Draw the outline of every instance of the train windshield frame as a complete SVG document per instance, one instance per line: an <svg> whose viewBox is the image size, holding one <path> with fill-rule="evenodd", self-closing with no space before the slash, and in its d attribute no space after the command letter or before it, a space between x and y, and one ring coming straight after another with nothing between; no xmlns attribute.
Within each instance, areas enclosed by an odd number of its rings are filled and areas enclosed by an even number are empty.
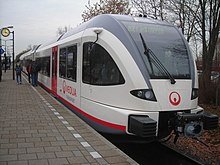
<svg viewBox="0 0 220 165"><path fill-rule="evenodd" d="M141 54L151 79L168 79L169 77L160 70L157 65L150 60L148 56L146 56L145 49L142 41L140 35L140 33L143 37L148 49L153 52L158 59L168 71L175 79L191 79L189 54L183 39L178 31L175 27L166 25L141 22L121 21L126 28Z"/></svg>

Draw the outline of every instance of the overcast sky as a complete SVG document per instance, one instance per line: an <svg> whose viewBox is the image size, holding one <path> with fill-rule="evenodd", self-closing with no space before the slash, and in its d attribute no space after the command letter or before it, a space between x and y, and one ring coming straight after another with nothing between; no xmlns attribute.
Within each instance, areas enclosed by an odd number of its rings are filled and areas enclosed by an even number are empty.
<svg viewBox="0 0 220 165"><path fill-rule="evenodd" d="M49 41L57 35L57 31L59 27L65 27L63 26L71 27L75 27L81 23L82 23L82 18L81 14L86 8L85 6L88 2L88 0L0 0L0 29L7 26L14 26L13 30L15 31L15 53L16 55L27 48L29 44L30 45L35 45L43 43L46 41ZM6 38L2 37L2 44L5 44L4 40L12 39L12 34L10 36ZM92 4L100 0L90 0L91 5ZM13 43L10 41L6 41L7 45L11 45ZM10 49L10 46L7 48Z"/></svg>

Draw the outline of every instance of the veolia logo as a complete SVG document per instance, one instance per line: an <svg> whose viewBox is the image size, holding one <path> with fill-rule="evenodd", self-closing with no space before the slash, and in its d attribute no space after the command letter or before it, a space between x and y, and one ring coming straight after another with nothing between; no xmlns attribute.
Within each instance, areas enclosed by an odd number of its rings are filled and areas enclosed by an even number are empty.
<svg viewBox="0 0 220 165"><path fill-rule="evenodd" d="M180 97L179 93L175 92L171 92L169 96L169 100L171 104L175 106L179 105L181 101L181 97Z"/></svg>
<svg viewBox="0 0 220 165"><path fill-rule="evenodd" d="M74 96L76 96L76 89L66 84L66 82L64 79L63 84L62 88L63 86L62 91L65 95L66 92L71 95Z"/></svg>

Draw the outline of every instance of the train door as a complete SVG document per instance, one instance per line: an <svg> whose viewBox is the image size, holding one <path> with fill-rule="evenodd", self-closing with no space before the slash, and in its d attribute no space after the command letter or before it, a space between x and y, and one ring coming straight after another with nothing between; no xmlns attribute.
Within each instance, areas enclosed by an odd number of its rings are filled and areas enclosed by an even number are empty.
<svg viewBox="0 0 220 165"><path fill-rule="evenodd" d="M52 90L52 93L56 95L57 93L57 57L58 47L56 46L52 48L52 82L51 86Z"/></svg>

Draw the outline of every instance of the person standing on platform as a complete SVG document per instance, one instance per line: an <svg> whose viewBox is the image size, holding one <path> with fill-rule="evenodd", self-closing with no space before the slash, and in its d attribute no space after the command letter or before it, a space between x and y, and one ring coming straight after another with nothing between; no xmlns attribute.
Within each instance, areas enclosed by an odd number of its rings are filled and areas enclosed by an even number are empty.
<svg viewBox="0 0 220 165"><path fill-rule="evenodd" d="M5 63L4 68L6 74L7 66L7 61L6 52L4 55L4 62L5 60L4 65Z"/></svg>
<svg viewBox="0 0 220 165"><path fill-rule="evenodd" d="M0 83L2 79L2 67L1 58L1 54L0 57Z"/></svg>
<svg viewBox="0 0 220 165"><path fill-rule="evenodd" d="M33 61L31 65L31 74L32 82L32 86L37 86L37 80L38 74L38 70L36 61Z"/></svg>
<svg viewBox="0 0 220 165"><path fill-rule="evenodd" d="M15 67L16 74L16 78L17 84L21 84L22 82L21 74L22 70L22 66L21 68L20 64L16 64L16 69Z"/></svg>
<svg viewBox="0 0 220 165"><path fill-rule="evenodd" d="M32 67L31 69L31 63L29 63L26 68L26 69L28 76L28 82L31 83L31 79L30 81L31 75L31 71Z"/></svg>

